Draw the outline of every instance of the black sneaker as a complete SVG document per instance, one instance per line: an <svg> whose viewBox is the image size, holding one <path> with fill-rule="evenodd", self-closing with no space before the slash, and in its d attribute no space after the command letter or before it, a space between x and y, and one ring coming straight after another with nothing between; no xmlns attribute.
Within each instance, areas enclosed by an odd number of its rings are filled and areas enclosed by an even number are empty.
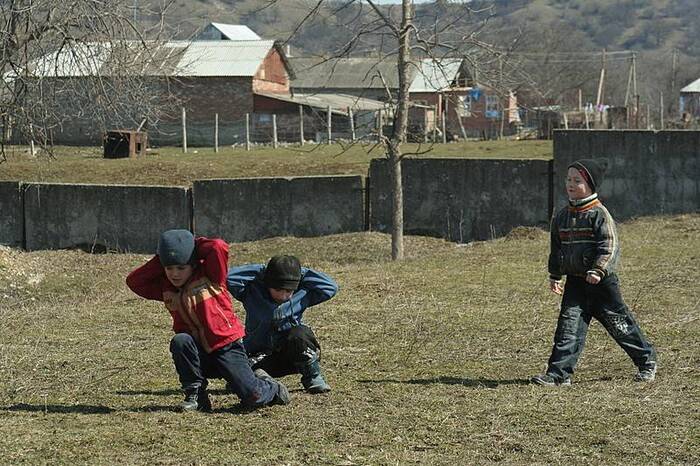
<svg viewBox="0 0 700 466"><path fill-rule="evenodd" d="M657 368L656 363L652 363L647 367L639 369L639 372L635 376L634 380L638 382L651 382L655 380L655 376Z"/></svg>
<svg viewBox="0 0 700 466"><path fill-rule="evenodd" d="M542 374L534 376L530 379L530 383L543 386L571 386L571 379L567 377L567 378L562 380L554 377L548 374Z"/></svg>
<svg viewBox="0 0 700 466"><path fill-rule="evenodd" d="M206 412L211 412L212 408L211 402L209 396L208 391L202 388L185 392L185 400L181 403L180 407L183 412L191 412L195 411Z"/></svg>

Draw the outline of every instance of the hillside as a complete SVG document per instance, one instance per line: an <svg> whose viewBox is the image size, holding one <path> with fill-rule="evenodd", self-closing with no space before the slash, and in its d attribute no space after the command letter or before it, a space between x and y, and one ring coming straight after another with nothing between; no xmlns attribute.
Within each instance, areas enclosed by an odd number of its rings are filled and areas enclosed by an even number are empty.
<svg viewBox="0 0 700 466"><path fill-rule="evenodd" d="M603 50L636 52L638 92L645 105L658 106L662 92L666 97L667 112L672 113L679 89L700 76L700 25L694 20L697 0L518 0L473 1L468 4L475 13L455 21L465 7L442 0L416 5L416 21L423 36L433 39L432 31L453 29L452 36L444 31L439 37L442 42L448 38L456 43L466 30L480 30L478 38L509 52L505 68L510 88L540 96L542 104L570 103L577 98L579 88L583 90L585 101L595 100ZM378 31L362 34L350 49L345 48L373 16L367 5L343 0L329 0L313 13L309 14L316 0L211 0L176 0L165 19L178 38L189 37L209 22L246 24L263 37L287 41L292 55L314 55L333 56L343 51L353 55L392 53L393 43ZM609 103L623 105L629 76L630 54L607 57L606 95L610 97ZM388 15L398 15L398 7L382 6ZM489 60L478 56L479 65L486 67ZM140 20L147 22L149 17L144 13Z"/></svg>

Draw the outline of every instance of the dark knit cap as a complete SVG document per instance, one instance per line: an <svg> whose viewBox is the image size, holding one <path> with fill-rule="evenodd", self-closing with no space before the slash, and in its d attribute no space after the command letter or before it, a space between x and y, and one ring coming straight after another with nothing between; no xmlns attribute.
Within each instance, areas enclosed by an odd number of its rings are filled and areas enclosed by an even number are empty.
<svg viewBox="0 0 700 466"><path fill-rule="evenodd" d="M301 268L299 259L294 256L286 255L272 257L265 268L264 277L264 283L269 288L296 290L301 279Z"/></svg>
<svg viewBox="0 0 700 466"><path fill-rule="evenodd" d="M181 229L168 230L162 233L159 239L157 251L161 264L165 267L175 265L186 265L194 263L195 257L195 243L193 234L190 231Z"/></svg>
<svg viewBox="0 0 700 466"><path fill-rule="evenodd" d="M593 192L596 192L601 185L603 180L604 169L599 162L593 159L581 159L570 164L568 168L574 168L581 172Z"/></svg>

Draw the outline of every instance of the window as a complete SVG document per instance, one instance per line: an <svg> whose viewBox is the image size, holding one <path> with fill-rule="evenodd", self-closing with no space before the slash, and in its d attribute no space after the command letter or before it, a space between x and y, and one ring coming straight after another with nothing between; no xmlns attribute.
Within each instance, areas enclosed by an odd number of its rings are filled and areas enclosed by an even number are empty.
<svg viewBox="0 0 700 466"><path fill-rule="evenodd" d="M463 96L459 96L460 103L461 105L457 108L458 114L462 117L470 117L472 112L472 99L470 95L465 95Z"/></svg>
<svg viewBox="0 0 700 466"><path fill-rule="evenodd" d="M500 118L500 108L499 100L498 96L494 95L487 95L486 98L485 116L488 118Z"/></svg>

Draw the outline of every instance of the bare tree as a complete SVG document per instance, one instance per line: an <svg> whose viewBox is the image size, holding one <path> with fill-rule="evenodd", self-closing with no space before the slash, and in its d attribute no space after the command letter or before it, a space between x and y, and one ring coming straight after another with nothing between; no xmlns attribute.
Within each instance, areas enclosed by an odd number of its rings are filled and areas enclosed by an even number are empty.
<svg viewBox="0 0 700 466"><path fill-rule="evenodd" d="M159 111L153 91L155 79L143 79L149 68L162 61L158 51L166 35L164 16L170 3L163 3L155 10L144 10L139 13L150 18L149 27L134 21L136 14L134 4L125 0L5 0L0 3L0 70L2 77L0 84L0 116L3 128L0 140L3 146L9 141L35 141L46 147L51 147L53 133L60 130L66 118L81 120L103 129L111 119L135 126L144 119L157 120Z"/></svg>
<svg viewBox="0 0 700 466"><path fill-rule="evenodd" d="M397 86L394 93L387 91L392 112L392 129L390 133L382 136L380 142L384 148L390 166L392 201L392 258L397 261L404 257L403 199L401 162L405 156L425 153L431 149L419 147L419 152L404 153L402 145L407 141L409 109L411 105L409 91L412 81L421 70L420 60L431 59L440 67L443 61L458 59L468 62L473 75L478 75L480 83L485 84L497 91L502 97L507 95L507 85L503 77L503 68L506 57L503 50L498 50L479 38L491 15L491 7L485 7L478 10L470 7L470 2L458 2L438 1L424 7L414 4L414 0L402 0L400 5L382 6L375 0L315 0L303 22L311 22L325 16L337 18L342 11L349 19L346 24L339 25L350 39L331 55L336 58L357 55L375 57L377 63L396 62ZM298 32L303 28L299 25L294 32ZM353 10L353 14L348 14L348 10Z"/></svg>

